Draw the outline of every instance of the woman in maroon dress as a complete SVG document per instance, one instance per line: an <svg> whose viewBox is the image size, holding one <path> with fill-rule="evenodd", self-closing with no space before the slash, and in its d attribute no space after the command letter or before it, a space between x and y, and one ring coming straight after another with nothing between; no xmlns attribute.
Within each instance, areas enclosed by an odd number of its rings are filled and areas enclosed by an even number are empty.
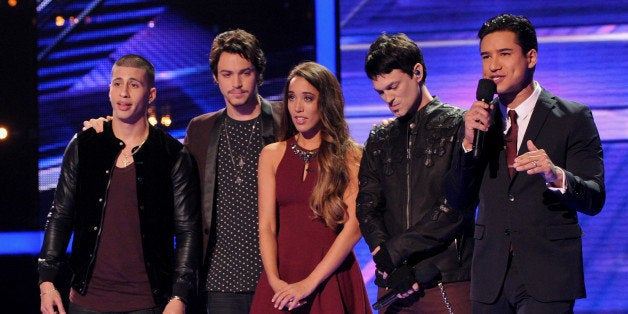
<svg viewBox="0 0 628 314"><path fill-rule="evenodd" d="M327 68L312 62L306 62L295 67L288 77L284 91L284 102L283 129L280 136L281 141L265 147L260 156L258 174L260 249L264 270L260 278L254 298L251 313L269 313L289 310L294 313L371 313L360 269L352 250L361 235L355 214L356 206L355 201L358 190L357 176L362 149L351 139L343 113L344 101L339 82Z"/></svg>

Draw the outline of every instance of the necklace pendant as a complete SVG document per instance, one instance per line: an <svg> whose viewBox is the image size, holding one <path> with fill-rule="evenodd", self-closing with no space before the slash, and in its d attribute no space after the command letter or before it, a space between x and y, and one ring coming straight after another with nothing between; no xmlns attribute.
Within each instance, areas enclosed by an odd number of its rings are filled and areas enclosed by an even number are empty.
<svg viewBox="0 0 628 314"><path fill-rule="evenodd" d="M240 156L238 165L241 169L245 164L245 163L242 156Z"/></svg>
<svg viewBox="0 0 628 314"><path fill-rule="evenodd" d="M244 181L239 177L241 176L238 176L235 181L236 184L240 184Z"/></svg>

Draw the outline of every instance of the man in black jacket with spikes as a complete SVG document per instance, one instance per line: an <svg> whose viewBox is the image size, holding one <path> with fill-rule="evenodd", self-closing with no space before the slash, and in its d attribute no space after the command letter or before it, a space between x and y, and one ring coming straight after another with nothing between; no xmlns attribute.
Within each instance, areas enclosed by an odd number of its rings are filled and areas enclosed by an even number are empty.
<svg viewBox="0 0 628 314"><path fill-rule="evenodd" d="M365 146L359 174L360 188L357 203L357 214L364 237L372 253L377 269L375 282L380 288L379 295L396 292L402 299L381 310L380 313L431 313L449 310L459 313L470 313L469 289L474 211L455 211L448 205L442 186L442 178L449 168L456 135L463 116L463 110L443 103L437 98L430 95L425 84L427 71L421 51L416 44L403 34L391 35L382 35L372 44L366 58L365 70L375 89L397 118L386 126L379 126L372 130ZM413 274L421 269L412 269L419 263L432 263L437 267L442 278L442 289L424 282L418 283Z"/></svg>

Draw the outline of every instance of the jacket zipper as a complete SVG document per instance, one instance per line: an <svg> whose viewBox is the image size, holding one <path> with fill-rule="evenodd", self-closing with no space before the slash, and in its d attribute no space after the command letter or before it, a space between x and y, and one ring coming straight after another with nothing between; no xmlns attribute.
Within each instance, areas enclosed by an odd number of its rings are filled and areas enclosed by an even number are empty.
<svg viewBox="0 0 628 314"><path fill-rule="evenodd" d="M413 142L414 139L413 130L416 126L414 123L410 123L408 131L408 139L406 153L407 162L406 165L406 229L409 229L411 225L410 215L411 201L411 181L410 177L411 173L411 166Z"/></svg>

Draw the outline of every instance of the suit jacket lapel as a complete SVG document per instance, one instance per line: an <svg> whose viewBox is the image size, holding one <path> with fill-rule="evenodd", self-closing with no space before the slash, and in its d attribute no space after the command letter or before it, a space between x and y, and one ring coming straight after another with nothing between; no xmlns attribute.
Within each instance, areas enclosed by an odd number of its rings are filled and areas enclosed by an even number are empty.
<svg viewBox="0 0 628 314"><path fill-rule="evenodd" d="M526 143L529 139L534 142L545 124L550 112L554 108L556 101L553 95L544 89L543 89L536 103L531 116L525 133L522 139L517 155L519 156L529 151ZM519 175L517 171L512 178L510 188Z"/></svg>
<svg viewBox="0 0 628 314"><path fill-rule="evenodd" d="M554 108L556 101L552 94L543 89L536 104L534 108L527 128L518 151L518 156L528 151L526 142L529 140L535 141L538 135L545 124L550 112Z"/></svg>
<svg viewBox="0 0 628 314"><path fill-rule="evenodd" d="M263 146L275 142L278 134L278 131L275 130L275 126L273 114L273 109L270 103L266 100L262 98L261 101L261 108L262 130L262 134Z"/></svg>

